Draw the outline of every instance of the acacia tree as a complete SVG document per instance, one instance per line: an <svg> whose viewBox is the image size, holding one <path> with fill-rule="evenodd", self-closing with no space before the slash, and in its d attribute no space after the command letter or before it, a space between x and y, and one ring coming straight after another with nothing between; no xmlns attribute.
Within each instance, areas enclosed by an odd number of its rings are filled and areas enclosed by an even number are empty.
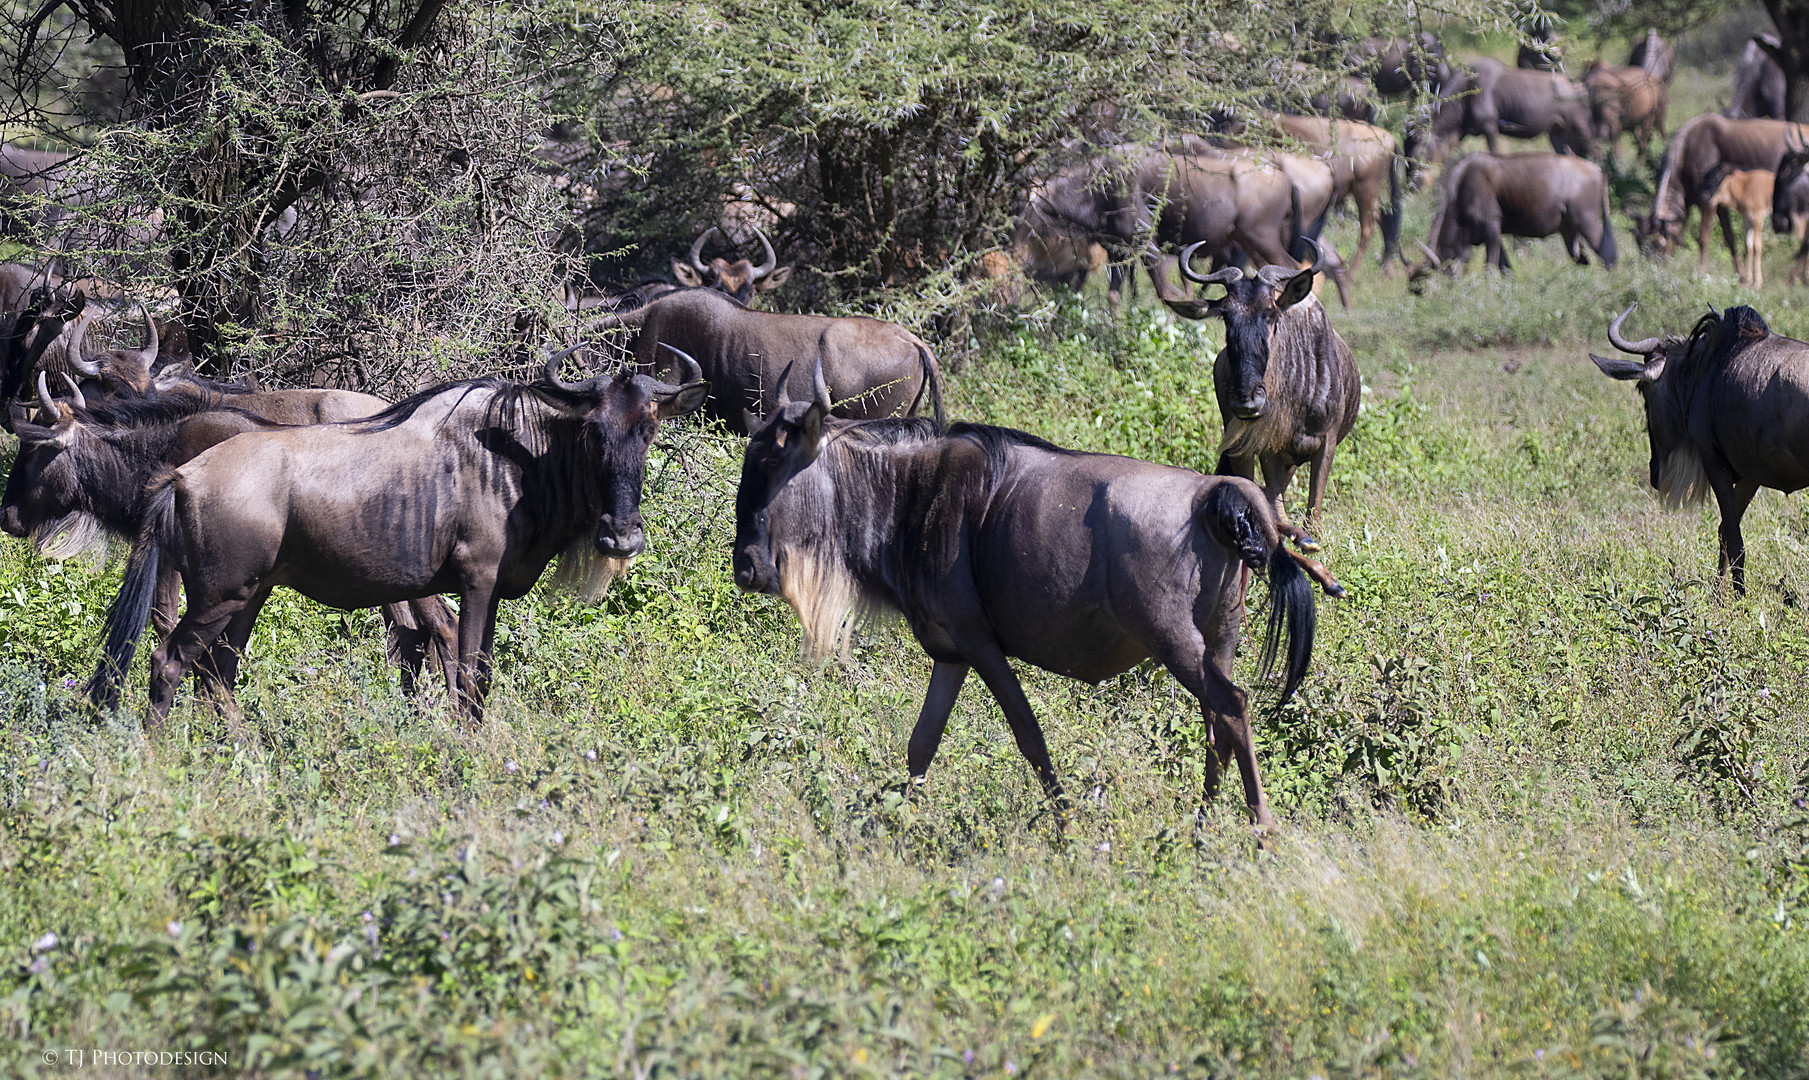
<svg viewBox="0 0 1809 1080"><path fill-rule="evenodd" d="M563 200L534 152L551 117L539 75L582 68L604 78L614 49L600 31L527 0L500 5L473 0L289 0L245 3L196 0L47 0L16 25L8 122L82 148L62 184L46 194L62 206L33 239L62 253L69 270L107 279L138 295L173 287L194 342L222 368L229 357L287 378L406 390L419 380L494 359L514 335L517 313L547 305L564 273L547 240L561 229ZM97 124L72 108L89 36L112 54L124 88L117 122Z"/></svg>

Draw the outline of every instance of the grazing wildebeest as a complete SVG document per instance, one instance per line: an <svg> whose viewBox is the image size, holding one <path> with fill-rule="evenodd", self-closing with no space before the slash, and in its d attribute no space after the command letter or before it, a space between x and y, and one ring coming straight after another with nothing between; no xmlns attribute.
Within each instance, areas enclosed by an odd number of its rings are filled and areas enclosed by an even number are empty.
<svg viewBox="0 0 1809 1080"><path fill-rule="evenodd" d="M1767 119L1731 119L1708 113L1686 121L1669 142L1651 214L1635 224L1641 246L1658 254L1669 254L1680 241L1691 208L1699 212L1699 272L1706 274L1711 228L1716 216L1706 207L1715 189L1707 181L1716 168L1776 171L1792 137L1800 141L1802 125ZM1730 255L1739 261L1731 216L1724 210L1718 215Z"/></svg>
<svg viewBox="0 0 1809 1080"><path fill-rule="evenodd" d="M1668 105L1668 86L1664 81L1639 66L1607 67L1597 60L1585 71L1584 82L1590 96L1592 127L1595 138L1603 141L1608 155L1612 158L1616 154L1620 135L1624 132L1631 134L1637 151L1644 158L1649 159L1652 135L1665 136L1665 122Z"/></svg>
<svg viewBox="0 0 1809 1080"><path fill-rule="evenodd" d="M682 285L717 289L733 297L744 305L751 304L755 293L776 290L790 278L793 267L778 267L776 255L769 240L757 227L751 230L764 249L765 259L759 266L744 258L732 261L718 257L705 264L700 256L707 241L721 230L713 226L697 237L690 250L687 263L675 258L671 260L673 275Z"/></svg>
<svg viewBox="0 0 1809 1080"><path fill-rule="evenodd" d="M944 430L923 420L839 421L829 416L827 391L818 378L813 400L781 403L748 443L737 499L732 571L741 590L782 595L799 615L807 651L820 657L846 641L858 614L888 609L900 612L935 665L909 748L908 769L914 781L926 775L967 672L976 669L1005 714L1019 748L1059 809L1066 802L1037 720L1008 661L1013 657L1061 675L1097 683L1152 657L1163 663L1199 702L1217 752L1206 761L1205 795L1215 794L1222 763L1236 756L1249 808L1260 827L1273 822L1258 772L1245 695L1230 680L1243 617L1246 570L1268 571L1271 607L1263 667L1270 668L1285 627L1287 642L1283 701L1299 686L1309 665L1316 608L1302 558L1287 550L1263 493L1250 482L1120 457L1065 450L1018 431L966 424ZM1308 568L1328 591L1341 592L1322 567Z"/></svg>
<svg viewBox="0 0 1809 1080"><path fill-rule="evenodd" d="M1716 187L1707 207L1718 212L1737 210L1741 214L1745 228L1744 258L1735 257L1735 267L1738 281L1755 289L1762 288L1763 223L1771 214L1775 174L1764 170L1730 170L1723 166L1710 176L1709 181Z"/></svg>
<svg viewBox="0 0 1809 1080"><path fill-rule="evenodd" d="M1022 280L1079 294L1091 274L1104 269L1109 258L1102 247L1078 232L1049 217L1040 204L1039 190L1034 187L1024 212L1013 229L1008 249L983 253L974 272L978 278L993 282L991 301L998 307L1009 307L1019 302Z"/></svg>
<svg viewBox="0 0 1809 1080"><path fill-rule="evenodd" d="M852 420L915 413L927 396L939 422L943 417L941 373L933 353L920 338L896 324L865 317L832 317L754 311L713 289L685 288L665 295L628 314L608 316L591 324L590 330L637 329L634 359L640 370L653 371L665 358L657 349L663 344L696 356L711 390L704 414L722 421L733 433L748 434L752 429L746 414L765 416L783 377L790 368L793 391L806 392L809 366L822 357L837 404L837 414Z"/></svg>
<svg viewBox="0 0 1809 1080"><path fill-rule="evenodd" d="M1617 349L1641 357L1638 361L1590 355L1593 362L1611 378L1636 381L1645 406L1650 452L1649 481L1667 507L1695 505L1712 490L1721 514L1718 567L1723 581L1731 567L1735 591L1745 592L1744 546L1739 522L1760 487L1791 493L1809 485L1809 425L1801 417L1803 401L1809 400L1809 344L1772 333L1756 310L1742 306L1703 316L1687 339L1674 337L1627 341L1619 331L1631 308L1612 321L1608 338Z"/></svg>
<svg viewBox="0 0 1809 1080"><path fill-rule="evenodd" d="M555 556L561 559L561 575L593 596L645 546L639 505L646 457L661 420L701 407L707 388L694 360L682 358L691 379L678 387L625 371L572 384L559 380L556 366L570 350L550 358L544 378L531 384L478 378L431 388L360 422L245 433L204 452L151 485L146 519L109 618L103 672L120 670L144 624L160 563L172 559L182 576L188 610L151 659L151 724L161 724L189 667L221 637L243 642L272 588L284 584L328 606L350 609L459 591L461 602L457 691L472 721L480 720L488 686L498 604L526 594Z"/></svg>
<svg viewBox="0 0 1809 1080"><path fill-rule="evenodd" d="M1762 37L1775 48L1781 44L1775 35L1764 34L1747 42L1736 70L1733 97L1724 114L1729 119L1784 119L1786 80L1782 67L1760 46L1758 38Z"/></svg>
<svg viewBox="0 0 1809 1080"><path fill-rule="evenodd" d="M1386 269L1399 254L1399 225L1401 217L1401 167L1393 134L1370 124L1282 114L1274 118L1277 125L1289 136L1311 149L1332 169L1335 183L1331 205L1336 206L1348 197L1355 203L1360 229L1358 246L1348 272L1352 279L1364 259L1379 222L1383 237L1382 264ZM1389 193L1387 205L1382 200L1384 185Z"/></svg>
<svg viewBox="0 0 1809 1080"><path fill-rule="evenodd" d="M1772 221L1774 232L1794 236L1799 246L1788 280L1788 284L1809 283L1809 149L1796 144L1780 160L1775 176L1772 199Z"/></svg>
<svg viewBox="0 0 1809 1080"><path fill-rule="evenodd" d="M1410 279L1445 266L1454 271L1467 264L1473 246L1485 245L1485 265L1511 270L1502 236L1539 238L1561 233L1567 252L1580 266L1589 264L1582 247L1585 242L1612 269L1618 258L1610 217L1608 185L1600 167L1581 158L1548 153L1529 153L1501 156L1476 153L1449 167L1443 180L1444 199L1432 225L1431 245L1421 244L1429 261L1409 268Z"/></svg>
<svg viewBox="0 0 1809 1080"><path fill-rule="evenodd" d="M1589 157L1594 153L1588 92L1560 74L1509 68L1491 58L1479 58L1470 69L1454 68L1441 85L1429 130L1416 129L1407 135L1405 154L1428 164L1439 164L1464 136L1484 136L1491 154L1500 154L1500 135L1529 139L1548 134L1554 151Z"/></svg>
<svg viewBox="0 0 1809 1080"><path fill-rule="evenodd" d="M147 509L147 487L160 470L179 466L208 448L244 431L269 430L283 426L244 409L220 408L197 396L103 398L90 407L79 388L65 373L73 396L63 403L51 400L45 372L38 372L38 422L29 422L20 408L12 411L21 444L0 502L0 531L32 541L40 556L61 561L104 552L108 537L130 541L138 536ZM404 691L412 693L424 663L450 681L457 658L457 619L440 597L428 597L383 607L390 660L401 670ZM210 698L231 709L231 688L242 640L214 650L213 660L202 668ZM165 636L176 623L180 583L173 563L161 566L150 613L153 626ZM94 691L96 699L109 706L116 701L117 683ZM368 403L357 415L367 415L387 406L381 399L358 394ZM238 395L256 404L260 394Z"/></svg>
<svg viewBox="0 0 1809 1080"><path fill-rule="evenodd" d="M1223 286L1224 296L1208 300L1163 296L1170 309L1189 319L1221 318L1226 326L1226 344L1213 363L1213 379L1223 424L1217 473L1252 478L1259 463L1278 527L1308 550L1319 549L1310 531L1317 528L1326 485L1338 443L1348 435L1360 410L1361 380L1348 346L1330 325L1323 307L1311 294L1312 280L1321 267L1265 266L1250 276L1231 266L1202 276L1192 265L1196 245L1183 250L1180 260L1181 275L1198 284ZM1298 466L1310 464L1307 528L1291 524L1282 500Z"/></svg>

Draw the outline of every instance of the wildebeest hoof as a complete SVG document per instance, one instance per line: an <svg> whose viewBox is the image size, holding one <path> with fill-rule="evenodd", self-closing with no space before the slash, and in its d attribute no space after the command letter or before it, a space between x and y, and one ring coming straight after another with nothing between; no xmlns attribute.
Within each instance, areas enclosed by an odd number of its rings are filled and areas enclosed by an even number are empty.
<svg viewBox="0 0 1809 1080"><path fill-rule="evenodd" d="M1305 532L1300 532L1295 538L1296 547L1304 553L1315 554L1322 550L1321 546L1317 540Z"/></svg>

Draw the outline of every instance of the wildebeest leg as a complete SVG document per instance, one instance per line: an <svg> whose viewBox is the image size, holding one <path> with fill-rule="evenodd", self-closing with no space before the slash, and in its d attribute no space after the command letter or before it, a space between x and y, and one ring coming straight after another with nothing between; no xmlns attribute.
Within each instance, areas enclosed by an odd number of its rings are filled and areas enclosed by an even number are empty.
<svg viewBox="0 0 1809 1080"><path fill-rule="evenodd" d="M1762 290L1763 280L1762 264L1763 246L1763 236L1760 217L1750 216L1746 218L1747 233L1746 237L1747 257L1752 288Z"/></svg>
<svg viewBox="0 0 1809 1080"><path fill-rule="evenodd" d="M1725 205L1717 208L1716 212L1730 256L1737 270L1741 261L1738 243L1735 236L1731 208Z"/></svg>
<svg viewBox="0 0 1809 1080"><path fill-rule="evenodd" d="M381 606L380 612L386 627L386 660L399 670L403 695L412 697L416 692L418 679L425 660L425 638L407 605L398 603Z"/></svg>
<svg viewBox="0 0 1809 1080"><path fill-rule="evenodd" d="M428 596L409 602L409 608L429 644L427 655L435 674L444 680L450 700L456 693L459 648L458 621L445 599L439 596Z"/></svg>
<svg viewBox="0 0 1809 1080"><path fill-rule="evenodd" d="M1263 474L1263 488L1270 501L1281 533L1285 536L1291 537L1304 548L1318 551L1318 545L1306 531L1291 522L1286 513L1283 496L1290 485L1298 466L1294 463L1286 462L1275 454L1262 454L1259 459Z"/></svg>
<svg viewBox="0 0 1809 1080"><path fill-rule="evenodd" d="M1502 242L1500 223L1497 219L1484 222L1485 266L1493 265L1503 272L1511 270L1506 250Z"/></svg>
<svg viewBox="0 0 1809 1080"><path fill-rule="evenodd" d="M1222 669L1230 664L1236 638L1235 630L1225 636L1229 642L1209 658L1205 640L1196 627L1189 627L1190 633L1179 641L1172 638L1159 642L1153 652L1198 701L1206 724L1213 734L1213 750L1205 764L1204 802L1215 798L1224 763L1235 757L1243 783L1247 805L1259 827L1270 827L1274 822L1257 768L1245 694L1233 684ZM1237 600L1237 614L1241 617L1242 603Z"/></svg>
<svg viewBox="0 0 1809 1080"><path fill-rule="evenodd" d="M150 709L146 725L158 728L165 721L179 686L196 659L208 650L247 602L247 598L227 598L203 605L195 603L191 596L190 609L179 622L172 633L152 654L150 676Z"/></svg>
<svg viewBox="0 0 1809 1080"><path fill-rule="evenodd" d="M160 564L155 586L151 610L151 624L160 641L168 638L178 621L181 598L181 579L177 569L166 562Z"/></svg>
<svg viewBox="0 0 1809 1080"><path fill-rule="evenodd" d="M459 639L460 644L458 701L467 714L470 724L474 726L482 722L484 702L489 686L490 665L498 603L494 590L493 580L468 583L461 593Z"/></svg>
<svg viewBox="0 0 1809 1080"><path fill-rule="evenodd" d="M962 650L998 702L1012 730L1016 744L1037 775L1047 795L1056 803L1058 815L1065 829L1068 807L1064 791L1050 759L1043 734L1020 684L1007 659L994 643L986 641Z"/></svg>
<svg viewBox="0 0 1809 1080"><path fill-rule="evenodd" d="M1809 217L1794 218L1792 224L1792 235L1799 245L1792 271L1786 284L1809 283Z"/></svg>
<svg viewBox="0 0 1809 1080"><path fill-rule="evenodd" d="M1589 260L1583 249L1582 237L1580 231L1573 226L1567 224L1560 227L1560 234L1567 253L1577 265L1588 266Z"/></svg>
<svg viewBox="0 0 1809 1080"><path fill-rule="evenodd" d="M257 618L268 599L271 589L267 587L259 590L227 624L222 634L194 666L194 672L202 685L202 691L219 713L227 719L230 728L237 735L243 716L237 705L235 690L241 663Z"/></svg>
<svg viewBox="0 0 1809 1080"><path fill-rule="evenodd" d="M1745 511L1760 486L1751 480L1733 478L1722 463L1712 465L1705 461L1705 472L1716 497L1721 517L1719 536L1718 578L1724 581L1731 567L1735 593L1745 595L1744 546L1740 525Z"/></svg>
<svg viewBox="0 0 1809 1080"><path fill-rule="evenodd" d="M910 739L908 751L908 769L911 780L922 781L937 752L950 714L970 668L964 664L936 661L918 720Z"/></svg>
<svg viewBox="0 0 1809 1080"><path fill-rule="evenodd" d="M1324 438L1320 449L1310 461L1309 488L1309 500L1307 516L1307 529L1309 533L1317 531L1321 520L1324 494L1337 445L1332 435L1328 433ZM1317 550L1319 545L1315 542L1311 549L1302 544L1303 550Z"/></svg>

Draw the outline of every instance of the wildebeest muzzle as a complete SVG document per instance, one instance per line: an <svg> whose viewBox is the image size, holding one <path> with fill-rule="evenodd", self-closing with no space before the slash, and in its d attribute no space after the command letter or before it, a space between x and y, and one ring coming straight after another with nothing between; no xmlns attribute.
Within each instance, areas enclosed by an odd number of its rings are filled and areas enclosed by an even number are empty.
<svg viewBox="0 0 1809 1080"><path fill-rule="evenodd" d="M641 515L635 514L619 517L612 514L605 514L600 518L594 542L599 553L607 557L625 559L637 556L645 549L645 537Z"/></svg>
<svg viewBox="0 0 1809 1080"><path fill-rule="evenodd" d="M776 567L766 550L756 545L744 545L734 551L732 560L734 581L740 590L753 593L777 593L778 576Z"/></svg>
<svg viewBox="0 0 1809 1080"><path fill-rule="evenodd" d="M1231 402L1231 411L1236 418L1241 420L1252 421L1260 418L1266 409L1267 401L1265 388L1259 384L1247 400Z"/></svg>

